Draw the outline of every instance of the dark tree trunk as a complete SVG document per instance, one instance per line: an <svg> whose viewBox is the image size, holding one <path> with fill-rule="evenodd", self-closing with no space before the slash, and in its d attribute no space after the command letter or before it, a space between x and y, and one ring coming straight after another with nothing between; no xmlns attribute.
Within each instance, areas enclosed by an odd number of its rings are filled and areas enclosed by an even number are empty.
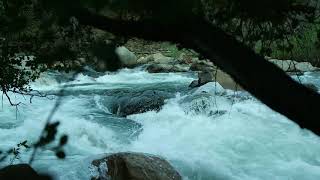
<svg viewBox="0 0 320 180"><path fill-rule="evenodd" d="M151 21L135 22L130 22L112 19L85 11L81 11L77 16L82 24L93 26L122 36L133 36L149 40L160 41L169 41L180 44L184 47L194 49L202 55L209 59L224 71L229 74L245 89L272 109L284 115L296 123L303 128L307 128L320 136L320 128L317 122L317 106L320 101L320 95L313 91L294 81L279 68L262 57L220 29L200 18L187 21L183 19L175 24L165 24Z"/></svg>

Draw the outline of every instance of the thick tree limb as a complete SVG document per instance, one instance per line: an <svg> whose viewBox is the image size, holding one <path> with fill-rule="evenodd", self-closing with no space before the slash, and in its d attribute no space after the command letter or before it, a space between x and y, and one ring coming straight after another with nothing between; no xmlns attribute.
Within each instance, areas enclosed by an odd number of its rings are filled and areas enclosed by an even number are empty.
<svg viewBox="0 0 320 180"><path fill-rule="evenodd" d="M196 18L192 20L181 19L181 22L174 24L168 24L151 21L134 22L130 22L112 19L94 14L84 11L76 15L80 23L102 29L121 36L133 36L149 40L160 41L169 41L180 44L185 47L194 49L209 59L227 73L231 75L241 86L268 106L274 110L284 115L293 121L297 123L300 127L309 129L320 136L320 129L317 118L318 114L317 106L320 102L320 95L313 91L296 82L275 65L269 62L259 55L218 28L213 26L200 18Z"/></svg>

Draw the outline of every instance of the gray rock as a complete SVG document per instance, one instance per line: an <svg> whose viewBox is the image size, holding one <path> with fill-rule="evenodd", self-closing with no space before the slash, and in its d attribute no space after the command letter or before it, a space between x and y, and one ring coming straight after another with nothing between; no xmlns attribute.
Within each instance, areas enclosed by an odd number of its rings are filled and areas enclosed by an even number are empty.
<svg viewBox="0 0 320 180"><path fill-rule="evenodd" d="M136 65L137 65L137 58L134 53L133 53L126 48L127 47L122 46L121 47L117 47L115 51L120 60L122 65L125 67L132 67Z"/></svg>
<svg viewBox="0 0 320 180"><path fill-rule="evenodd" d="M99 177L95 177L94 179L101 179L108 180L106 179L119 180L181 180L182 178L180 174L164 159L153 155L141 153L135 153L129 152L131 153L119 153L108 155L104 158L92 161L92 165L98 169L99 173Z"/></svg>
<svg viewBox="0 0 320 180"><path fill-rule="evenodd" d="M152 55L154 63L163 64L168 64L173 62L174 58L170 57L167 57L160 53L157 53Z"/></svg>
<svg viewBox="0 0 320 180"><path fill-rule="evenodd" d="M189 86L189 87L194 88L199 86L198 80L193 80Z"/></svg>
<svg viewBox="0 0 320 180"><path fill-rule="evenodd" d="M204 85L200 86L194 93L195 94L207 93L212 95L219 94L224 94L225 92L225 90L219 83L215 82L209 82Z"/></svg>
<svg viewBox="0 0 320 180"><path fill-rule="evenodd" d="M164 104L165 99L172 97L170 94L162 91L148 90L140 94L132 95L121 97L117 100L116 99L116 104L113 105L112 109L112 113L122 117L133 114L141 113L153 110L159 111Z"/></svg>
<svg viewBox="0 0 320 180"><path fill-rule="evenodd" d="M295 65L296 69L303 72L309 71L313 71L317 70L317 68L312 66L312 64L308 62L300 62L296 64Z"/></svg>
<svg viewBox="0 0 320 180"><path fill-rule="evenodd" d="M210 68L214 69L214 65L212 63L205 61L201 60L203 61L196 61L191 64L190 70L195 71L203 71L209 68Z"/></svg>
<svg viewBox="0 0 320 180"><path fill-rule="evenodd" d="M164 73L173 72L173 65L165 64L152 64L148 66L146 70L150 73Z"/></svg>
<svg viewBox="0 0 320 180"><path fill-rule="evenodd" d="M153 64L169 64L174 63L174 58L165 56L164 55L160 53L155 53L157 54L152 54L145 57L142 57L137 60L138 63L141 64L148 64L146 63Z"/></svg>
<svg viewBox="0 0 320 180"><path fill-rule="evenodd" d="M176 72L188 72L190 70L190 66L188 65L179 64L175 64L173 67L173 71Z"/></svg>
<svg viewBox="0 0 320 180"><path fill-rule="evenodd" d="M150 73L160 73L177 72L185 72L189 71L189 66L187 65L182 65L178 64L174 65L168 64L150 64L147 68L146 70Z"/></svg>
<svg viewBox="0 0 320 180"><path fill-rule="evenodd" d="M270 59L270 61L276 65L284 71L296 71L295 66L294 64L297 62L289 60L284 60Z"/></svg>
<svg viewBox="0 0 320 180"><path fill-rule="evenodd" d="M284 71L289 72L302 71L300 72L313 71L317 70L317 68L312 66L311 63L307 62L299 62L291 60L285 60L269 59L269 61L270 61L279 67Z"/></svg>
<svg viewBox="0 0 320 180"><path fill-rule="evenodd" d="M237 90L242 90L242 87L237 84L229 75L220 70L215 70L212 68L207 68L202 71L198 73L198 78L199 78L197 82L195 81L194 81L188 86L191 87L198 87L210 82L218 82L222 87L226 89Z"/></svg>
<svg viewBox="0 0 320 180"><path fill-rule="evenodd" d="M217 70L216 75L216 80L223 88L228 89L239 91L239 90L243 90L243 89L240 85L235 82L231 76L224 72L220 70Z"/></svg>
<svg viewBox="0 0 320 180"><path fill-rule="evenodd" d="M215 79L215 71L213 69L207 68L205 69L204 69L200 72L198 74L198 79L199 77L198 83L200 86L205 84L209 82L213 82Z"/></svg>
<svg viewBox="0 0 320 180"><path fill-rule="evenodd" d="M151 59L146 57L142 57L138 59L137 62L139 64L146 64L150 62L151 60Z"/></svg>

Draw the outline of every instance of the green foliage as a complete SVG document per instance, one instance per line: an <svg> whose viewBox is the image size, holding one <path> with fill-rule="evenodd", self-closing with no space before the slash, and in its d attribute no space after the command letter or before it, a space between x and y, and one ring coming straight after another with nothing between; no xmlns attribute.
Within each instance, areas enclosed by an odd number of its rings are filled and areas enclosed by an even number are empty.
<svg viewBox="0 0 320 180"><path fill-rule="evenodd" d="M29 93L33 90L28 87L29 82L34 80L39 77L40 73L50 68L67 71L79 69L81 64L75 62L82 58L89 61L96 58L96 52L91 51L97 46L96 42L101 40L96 38L94 33L92 27L83 26L73 17L66 14L63 16L57 12L57 8L52 8L57 3L52 3L39 0L0 0L0 86L2 91L6 96L8 91L25 94ZM7 97L12 105L18 105L11 102L8 96ZM57 63L63 66L56 66ZM52 7L48 8L51 4Z"/></svg>
<svg viewBox="0 0 320 180"><path fill-rule="evenodd" d="M287 51L292 51L292 45L287 39L298 34L305 29L308 28L308 25L316 22L318 14L318 7L316 2L304 0L263 0L259 1L249 0L228 0L224 1L218 0L204 0L207 18L215 24L236 37L241 41L253 48L259 43L259 53L270 56L272 52L271 46L274 44L280 46Z"/></svg>
<svg viewBox="0 0 320 180"><path fill-rule="evenodd" d="M319 66L320 52L319 45L318 32L320 29L320 27L315 25L311 25L306 29L302 32L289 38L290 44L291 42L292 49L288 50L285 49L285 46L279 46L273 45L272 48L272 57L282 59L292 59L297 60L308 61L315 65Z"/></svg>

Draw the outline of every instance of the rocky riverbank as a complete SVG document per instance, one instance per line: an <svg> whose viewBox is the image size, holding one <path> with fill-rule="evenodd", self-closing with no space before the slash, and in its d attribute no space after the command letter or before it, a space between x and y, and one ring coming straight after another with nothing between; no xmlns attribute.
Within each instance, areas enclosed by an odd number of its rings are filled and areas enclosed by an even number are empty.
<svg viewBox="0 0 320 180"><path fill-rule="evenodd" d="M193 71L198 73L198 80L191 82L190 87L198 87L205 84L209 82L218 82L223 87L227 89L236 90L242 90L241 86L238 85L229 75L225 73L214 65L211 61L204 59L200 59L196 56L193 56L189 54L180 53L178 57L174 57L166 56L159 52L152 54L146 54L143 56L136 56L135 53L122 46L117 48L116 52L118 56L122 66L129 68L143 65L149 73L159 73L180 72L184 72ZM291 75L294 74L298 75L306 72L310 72L319 70L319 68L313 66L308 62L299 62L292 60L281 60L269 58L267 57L268 60L273 63L286 72Z"/></svg>

